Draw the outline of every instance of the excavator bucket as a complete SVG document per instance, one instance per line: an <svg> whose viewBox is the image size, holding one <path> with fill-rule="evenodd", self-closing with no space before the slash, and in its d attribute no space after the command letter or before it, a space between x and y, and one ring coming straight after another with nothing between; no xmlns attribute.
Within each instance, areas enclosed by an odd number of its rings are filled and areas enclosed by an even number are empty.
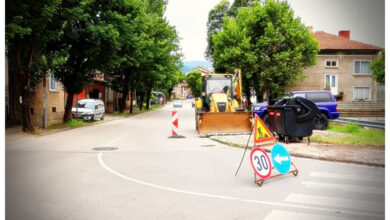
<svg viewBox="0 0 390 220"><path fill-rule="evenodd" d="M248 134L252 132L252 116L250 112L221 112L215 113L208 112L204 113L197 113L196 118L197 116L196 124L197 122L197 130L200 136L220 135L237 134Z"/></svg>

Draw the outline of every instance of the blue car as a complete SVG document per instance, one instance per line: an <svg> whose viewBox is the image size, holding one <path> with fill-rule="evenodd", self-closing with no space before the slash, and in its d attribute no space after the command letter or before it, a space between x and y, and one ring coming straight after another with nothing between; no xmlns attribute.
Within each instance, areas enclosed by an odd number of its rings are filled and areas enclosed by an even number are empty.
<svg viewBox="0 0 390 220"><path fill-rule="evenodd" d="M328 119L335 119L339 117L339 113L337 110L337 104L336 100L331 92L327 90L314 90L312 91L292 91L287 93L283 98L303 97L311 100L315 103L321 112L321 117L315 117L313 121L314 129L323 130L328 126ZM252 109L253 113L258 115L264 121L267 126L268 124L268 117L267 110L268 102L259 103L253 104Z"/></svg>

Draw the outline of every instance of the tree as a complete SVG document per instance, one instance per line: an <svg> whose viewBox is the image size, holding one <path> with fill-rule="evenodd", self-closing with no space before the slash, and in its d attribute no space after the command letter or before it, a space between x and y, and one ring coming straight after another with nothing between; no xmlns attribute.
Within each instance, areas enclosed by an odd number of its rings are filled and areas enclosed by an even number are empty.
<svg viewBox="0 0 390 220"><path fill-rule="evenodd" d="M255 3L259 4L259 2L255 0L234 0L233 4L230 7L228 12L229 16L234 17L236 17L240 9L246 7L252 7Z"/></svg>
<svg viewBox="0 0 390 220"><path fill-rule="evenodd" d="M226 18L223 26L223 30L213 36L214 52L213 56L214 63L232 70L235 66L240 65L246 78L252 78L253 84L258 100L262 98L265 92L270 99L284 93L286 86L292 86L303 79L303 68L310 66L315 65L317 58L316 56L319 49L318 43L308 30L301 22L299 18L294 18L294 14L287 2L271 1L266 2L263 7L259 4L255 4L251 7L243 8L239 11L237 17L232 19Z"/></svg>
<svg viewBox="0 0 390 220"><path fill-rule="evenodd" d="M189 73L188 73L186 77L186 81L188 84L189 88L190 88L192 93L194 97L200 97L202 92L202 79L201 72L199 71L193 71Z"/></svg>
<svg viewBox="0 0 390 220"><path fill-rule="evenodd" d="M18 79L21 97L22 121L22 127L23 131L28 132L34 131L31 118L30 107L30 90L35 87L45 75L48 68L50 68L50 64L57 64L64 61L58 58L58 53L53 51L49 52L48 47L49 43L58 39L63 33L62 28L64 20L52 18L58 13L61 0L34 0L30 1L14 0L10 1L6 0L6 40L11 74L16 74ZM50 52L53 56L47 56L46 57Z"/></svg>
<svg viewBox="0 0 390 220"><path fill-rule="evenodd" d="M384 85L385 83L385 51L383 50L379 56L370 64L371 71L374 79L379 83Z"/></svg>
<svg viewBox="0 0 390 220"><path fill-rule="evenodd" d="M129 12L129 16L133 16L131 12L134 6L131 2L118 1L90 0L75 1L71 0L62 0L61 9L57 18L66 20L64 27L64 33L59 42L52 45L54 47L58 47L67 50L68 58L66 62L58 66L54 70L54 75L63 85L67 94L67 98L63 120L64 122L68 122L71 118L71 110L73 103L73 95L81 92L84 87L92 80L95 75L97 70L102 70L109 62L111 57L118 45L119 32L116 28L115 24L121 22L121 14L118 12L124 11Z"/></svg>
<svg viewBox="0 0 390 220"><path fill-rule="evenodd" d="M229 1L227 0L221 0L219 4L218 4L209 12L207 26L207 41L208 43L205 54L206 58L210 60L211 59L211 55L213 52L213 48L212 43L213 45L212 39L212 35L218 32L222 29L223 20L224 18L227 14L229 10Z"/></svg>
<svg viewBox="0 0 390 220"><path fill-rule="evenodd" d="M179 68L177 65L180 61L181 54L177 53L178 49L178 38L175 29L169 25L163 17L166 5L166 1L161 0L157 1L139 1L141 10L134 21L123 22L119 29L120 31L120 45L113 56L111 69L106 72L112 77L111 86L122 93L122 99L119 111L123 112L126 107L127 92L136 90L139 107L142 111L144 101L146 101L146 108L149 108L149 102L153 88L157 88L168 91L172 89L177 80L177 75ZM132 111L132 100L130 100L130 114Z"/></svg>

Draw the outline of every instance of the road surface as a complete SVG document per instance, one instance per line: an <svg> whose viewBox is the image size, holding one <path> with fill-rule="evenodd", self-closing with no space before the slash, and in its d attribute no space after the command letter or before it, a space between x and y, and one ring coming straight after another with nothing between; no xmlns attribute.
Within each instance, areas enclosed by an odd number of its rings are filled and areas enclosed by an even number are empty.
<svg viewBox="0 0 390 220"><path fill-rule="evenodd" d="M266 181L261 188L254 183L254 174L250 164L248 152L238 175L234 176L244 149L230 147L205 138L199 138L195 131L194 110L188 100L179 111L179 132L187 138L169 140L172 106L127 118L39 137L24 135L6 135L6 219L40 219L178 219L384 219L384 169L382 168L298 158L291 158L299 170L298 176L288 175Z"/></svg>

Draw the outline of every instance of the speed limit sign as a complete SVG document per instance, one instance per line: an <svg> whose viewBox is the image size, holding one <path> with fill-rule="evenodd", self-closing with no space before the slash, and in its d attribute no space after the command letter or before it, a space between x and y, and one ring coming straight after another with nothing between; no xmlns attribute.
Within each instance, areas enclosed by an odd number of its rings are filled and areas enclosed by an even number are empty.
<svg viewBox="0 0 390 220"><path fill-rule="evenodd" d="M259 148L253 148L250 155L251 163L252 166L255 172L260 178L265 179L269 178L270 177L272 168L271 161L267 154L263 149Z"/></svg>

